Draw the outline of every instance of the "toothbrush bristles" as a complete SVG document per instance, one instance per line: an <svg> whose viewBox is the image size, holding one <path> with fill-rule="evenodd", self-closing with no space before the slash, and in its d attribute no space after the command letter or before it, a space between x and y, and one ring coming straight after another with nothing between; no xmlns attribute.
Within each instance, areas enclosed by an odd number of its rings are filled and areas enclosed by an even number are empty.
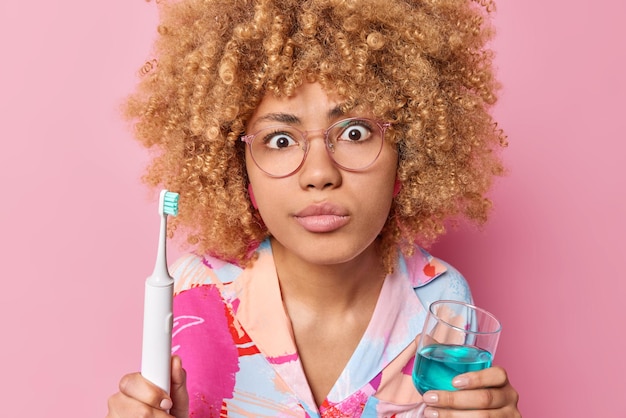
<svg viewBox="0 0 626 418"><path fill-rule="evenodd" d="M166 214L176 216L178 213L178 206L179 194L172 192L167 192L164 194L163 207L163 212Z"/></svg>

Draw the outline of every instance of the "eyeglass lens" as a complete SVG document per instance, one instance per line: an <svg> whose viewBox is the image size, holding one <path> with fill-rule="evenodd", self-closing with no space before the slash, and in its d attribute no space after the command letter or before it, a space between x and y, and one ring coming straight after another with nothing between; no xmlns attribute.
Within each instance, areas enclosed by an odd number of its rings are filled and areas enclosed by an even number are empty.
<svg viewBox="0 0 626 418"><path fill-rule="evenodd" d="M347 170L362 170L374 163L381 151L386 127L375 121L362 118L352 118L336 122L323 132L327 150L330 156L337 165ZM309 144L308 135L315 131L304 132L287 125L281 125L264 128L254 134L242 138L249 143L252 158L259 168L271 176L282 177L292 174L300 168L304 161L308 152Z"/></svg>

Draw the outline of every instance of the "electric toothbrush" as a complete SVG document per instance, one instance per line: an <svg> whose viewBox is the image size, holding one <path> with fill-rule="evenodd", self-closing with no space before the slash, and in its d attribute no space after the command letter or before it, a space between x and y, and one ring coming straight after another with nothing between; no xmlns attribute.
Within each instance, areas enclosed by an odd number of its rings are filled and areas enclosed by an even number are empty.
<svg viewBox="0 0 626 418"><path fill-rule="evenodd" d="M174 281L168 272L166 253L167 215L177 216L179 194L164 190L160 192L158 213L161 217L159 241L155 266L152 275L147 278L145 285L144 314L141 373L144 377L164 390L169 394L171 374L171 354L173 314L172 310Z"/></svg>

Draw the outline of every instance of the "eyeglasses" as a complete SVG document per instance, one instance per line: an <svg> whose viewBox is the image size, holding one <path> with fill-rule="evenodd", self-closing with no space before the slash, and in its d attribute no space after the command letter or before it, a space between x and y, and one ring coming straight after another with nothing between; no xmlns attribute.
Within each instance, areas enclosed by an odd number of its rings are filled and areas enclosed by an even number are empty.
<svg viewBox="0 0 626 418"><path fill-rule="evenodd" d="M330 157L337 166L348 171L360 171L368 168L376 161L381 152L384 141L384 133L391 123L384 123L365 118L349 118L336 122L325 130L302 131L292 126L286 125L281 125L266 127L252 134L242 136L241 140L248 144L251 157L257 166L269 176L277 178L286 177L298 171L303 165L309 150L309 135L320 133L323 135L327 151Z"/></svg>

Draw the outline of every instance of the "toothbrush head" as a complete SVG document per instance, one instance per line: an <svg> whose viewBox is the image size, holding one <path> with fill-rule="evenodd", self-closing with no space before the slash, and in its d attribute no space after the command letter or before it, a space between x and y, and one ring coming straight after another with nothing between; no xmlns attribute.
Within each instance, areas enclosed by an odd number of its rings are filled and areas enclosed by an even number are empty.
<svg viewBox="0 0 626 418"><path fill-rule="evenodd" d="M159 205L159 215L171 215L176 216L178 213L178 205L179 195L178 193L170 192L166 190L162 190L160 194Z"/></svg>

